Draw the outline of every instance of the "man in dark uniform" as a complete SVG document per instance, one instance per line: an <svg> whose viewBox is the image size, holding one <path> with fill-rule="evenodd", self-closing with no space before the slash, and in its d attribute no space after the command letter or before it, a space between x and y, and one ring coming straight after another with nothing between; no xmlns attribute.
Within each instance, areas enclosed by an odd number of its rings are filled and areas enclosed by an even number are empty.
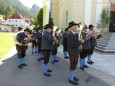
<svg viewBox="0 0 115 86"><path fill-rule="evenodd" d="M37 44L35 36L36 34L36 28L33 29L32 38L32 55L34 51L36 54L37 52Z"/></svg>
<svg viewBox="0 0 115 86"><path fill-rule="evenodd" d="M73 22L70 22L68 28L69 30L67 38L68 50L68 51L70 58L70 72L69 83L76 85L78 85L78 82L76 81L80 80L74 76L74 71L76 68L78 62L79 52L79 47L83 42L84 44L84 40L83 39L79 40L78 39L78 34L76 33L78 28L78 24Z"/></svg>
<svg viewBox="0 0 115 86"><path fill-rule="evenodd" d="M47 24L44 29L46 30L43 32L42 41L42 47L41 47L44 59L44 75L47 76L52 76L47 72L51 72L53 71L49 69L48 66L50 55L50 53L53 48L53 42L55 41L54 36L53 38L51 31L52 33L52 27L48 24Z"/></svg>
<svg viewBox="0 0 115 86"><path fill-rule="evenodd" d="M87 63L89 64L93 64L94 63L91 59L92 53L93 55L94 47L96 47L97 44L96 39L94 33L94 29L93 31L94 26L92 24L90 25L89 26L90 33L91 37L90 40L91 48L88 53L88 59Z"/></svg>
<svg viewBox="0 0 115 86"><path fill-rule="evenodd" d="M68 28L65 28L65 32L62 34L62 38L63 50L65 60L66 59L70 57L68 57L67 46L67 36Z"/></svg>
<svg viewBox="0 0 115 86"><path fill-rule="evenodd" d="M29 37L28 36L33 32L29 29L27 28L23 31L25 32L21 32L17 33L16 38L16 47L18 58L18 68L22 69L24 67L22 66L27 66L27 63L26 65L24 59L27 47L27 45L29 42Z"/></svg>
<svg viewBox="0 0 115 86"><path fill-rule="evenodd" d="M37 43L38 49L38 61L44 60L43 59L43 57L41 49L42 41L42 27L38 27L38 32L36 34Z"/></svg>
<svg viewBox="0 0 115 86"><path fill-rule="evenodd" d="M53 45L53 48L51 52L52 61L53 65L55 62L59 62L57 59L57 55L56 57L58 49L60 42L60 36L58 32L59 31L58 27L54 33L54 38L56 38L56 40Z"/></svg>
<svg viewBox="0 0 115 86"><path fill-rule="evenodd" d="M86 32L87 30L87 26L85 24L85 26L82 30L82 34L81 32L82 38L86 41L82 44L82 48L80 52L80 69L83 70L85 69L83 68L88 68L88 67L85 63L85 59L87 56L87 54L90 48L90 35Z"/></svg>

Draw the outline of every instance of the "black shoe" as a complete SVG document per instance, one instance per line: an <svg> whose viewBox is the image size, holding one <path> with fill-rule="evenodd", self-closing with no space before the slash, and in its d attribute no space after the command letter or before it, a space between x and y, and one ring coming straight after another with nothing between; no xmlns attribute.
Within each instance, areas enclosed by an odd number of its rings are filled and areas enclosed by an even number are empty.
<svg viewBox="0 0 115 86"><path fill-rule="evenodd" d="M24 68L20 65L17 67L20 69Z"/></svg>
<svg viewBox="0 0 115 86"><path fill-rule="evenodd" d="M52 61L52 65L53 64L56 62Z"/></svg>
<svg viewBox="0 0 115 86"><path fill-rule="evenodd" d="M37 53L36 50L35 53Z"/></svg>
<svg viewBox="0 0 115 86"><path fill-rule="evenodd" d="M70 58L67 56L63 58L68 59Z"/></svg>
<svg viewBox="0 0 115 86"><path fill-rule="evenodd" d="M67 59L65 56L64 59Z"/></svg>
<svg viewBox="0 0 115 86"><path fill-rule="evenodd" d="M78 81L80 80L76 77L74 77L75 82L76 81Z"/></svg>
<svg viewBox="0 0 115 86"><path fill-rule="evenodd" d="M86 62L91 65L92 65L92 62Z"/></svg>
<svg viewBox="0 0 115 86"><path fill-rule="evenodd" d="M28 66L28 65L24 63L25 64L21 64L21 66Z"/></svg>
<svg viewBox="0 0 115 86"><path fill-rule="evenodd" d="M52 72L52 70L48 69L47 72Z"/></svg>
<svg viewBox="0 0 115 86"><path fill-rule="evenodd" d="M69 82L70 83L74 85L78 85L79 83L73 80L71 81L70 79Z"/></svg>
<svg viewBox="0 0 115 86"><path fill-rule="evenodd" d="M93 64L95 62L91 61L89 61Z"/></svg>
<svg viewBox="0 0 115 86"><path fill-rule="evenodd" d="M54 60L54 62L60 62L58 60Z"/></svg>
<svg viewBox="0 0 115 86"><path fill-rule="evenodd" d="M86 65L82 66L85 68L90 68Z"/></svg>
<svg viewBox="0 0 115 86"><path fill-rule="evenodd" d="M41 60L44 60L42 56Z"/></svg>
<svg viewBox="0 0 115 86"><path fill-rule="evenodd" d="M52 76L48 73L44 73L44 75L49 77Z"/></svg>
<svg viewBox="0 0 115 86"><path fill-rule="evenodd" d="M38 59L38 61L41 61L41 59Z"/></svg>
<svg viewBox="0 0 115 86"><path fill-rule="evenodd" d="M81 70L84 70L84 67L80 67Z"/></svg>
<svg viewBox="0 0 115 86"><path fill-rule="evenodd" d="M66 58L69 59L68 55Z"/></svg>

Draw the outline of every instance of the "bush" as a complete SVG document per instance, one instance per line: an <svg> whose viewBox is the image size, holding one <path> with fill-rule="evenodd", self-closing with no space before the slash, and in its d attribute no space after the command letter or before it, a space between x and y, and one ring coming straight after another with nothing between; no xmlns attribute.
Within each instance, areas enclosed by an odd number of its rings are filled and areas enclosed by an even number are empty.
<svg viewBox="0 0 115 86"><path fill-rule="evenodd" d="M110 17L109 16L109 11L108 7L104 7L106 8L103 8L101 16L101 20L97 23L97 28L101 28L101 30L102 32L106 32L107 30L107 29L109 22Z"/></svg>

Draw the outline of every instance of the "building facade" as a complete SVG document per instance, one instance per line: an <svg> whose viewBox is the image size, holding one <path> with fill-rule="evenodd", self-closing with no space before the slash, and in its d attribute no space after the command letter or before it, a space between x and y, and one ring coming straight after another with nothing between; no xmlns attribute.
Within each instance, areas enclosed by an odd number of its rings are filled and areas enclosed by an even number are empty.
<svg viewBox="0 0 115 86"><path fill-rule="evenodd" d="M20 27L24 28L30 25L30 21L29 18L24 17L20 14L18 13L16 13L14 14L8 18L5 22L6 25L9 25L13 27Z"/></svg>
<svg viewBox="0 0 115 86"><path fill-rule="evenodd" d="M51 7L52 16L54 21L54 24L58 26L58 27L63 29L69 25L67 24L71 21L75 21L77 23L81 22L85 22L87 25L92 24L95 26L97 26L97 24L101 18L100 15L101 17L102 10L103 8L108 7L110 11L111 14L111 11L115 11L115 0L52 0Z"/></svg>

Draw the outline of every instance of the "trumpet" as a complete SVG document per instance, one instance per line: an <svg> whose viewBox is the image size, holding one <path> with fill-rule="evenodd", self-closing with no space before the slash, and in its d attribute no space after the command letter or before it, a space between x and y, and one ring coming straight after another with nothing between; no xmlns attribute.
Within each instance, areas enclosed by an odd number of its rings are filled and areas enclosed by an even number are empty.
<svg viewBox="0 0 115 86"><path fill-rule="evenodd" d="M93 38L97 39L99 38L104 35L100 32L95 30L96 31L89 31L87 32L89 36L90 35L91 37L95 37Z"/></svg>
<svg viewBox="0 0 115 86"><path fill-rule="evenodd" d="M97 39L103 36L103 34L99 32L95 32L94 35L95 39Z"/></svg>

